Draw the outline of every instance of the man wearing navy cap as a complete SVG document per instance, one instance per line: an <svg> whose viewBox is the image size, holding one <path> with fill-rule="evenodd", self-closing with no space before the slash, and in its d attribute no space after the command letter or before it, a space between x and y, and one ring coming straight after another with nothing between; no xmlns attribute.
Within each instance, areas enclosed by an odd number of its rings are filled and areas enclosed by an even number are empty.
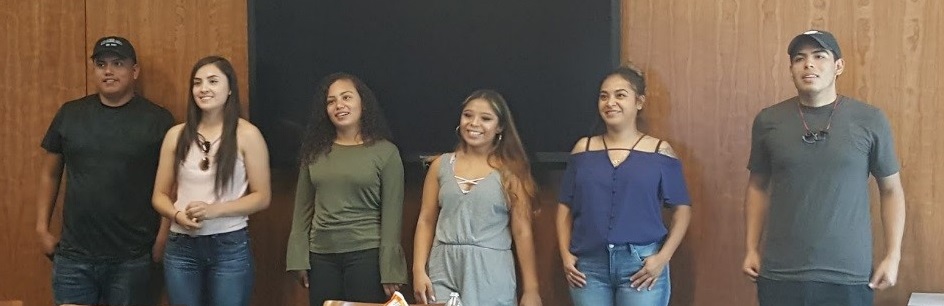
<svg viewBox="0 0 944 306"><path fill-rule="evenodd" d="M164 135L174 121L169 111L134 93L134 84L140 72L135 50L129 41L121 37L112 36L99 39L94 45L91 61L98 92L63 104L55 116L41 143L44 152L37 200L38 212L36 230L43 252L53 260L52 286L55 304L156 305L150 282L153 262L159 260L164 244L156 238L162 220L150 204L160 147ZM64 170L66 175L61 239L49 232L49 225Z"/></svg>
<svg viewBox="0 0 944 306"><path fill-rule="evenodd" d="M838 43L830 32L811 30L795 36L788 46L791 76L799 95L761 110L753 122L750 160L748 164L750 176L745 199L746 219L746 253L742 271L757 283L758 297L761 306L838 305L848 306L873 305L873 291L894 286L897 278L905 219L905 200L899 174L900 169L888 120L880 109L849 97L838 95L835 82L845 66ZM882 259L873 268L871 222L868 180L870 175L876 179L880 195L885 250Z"/></svg>

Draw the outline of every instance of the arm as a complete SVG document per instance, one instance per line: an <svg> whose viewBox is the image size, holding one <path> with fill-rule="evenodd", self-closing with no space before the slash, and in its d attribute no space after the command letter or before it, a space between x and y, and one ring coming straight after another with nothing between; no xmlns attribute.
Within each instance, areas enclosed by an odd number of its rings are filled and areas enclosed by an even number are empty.
<svg viewBox="0 0 944 306"><path fill-rule="evenodd" d="M286 271L295 271L302 286L309 287L307 272L310 268L309 256L310 246L310 236L312 225L312 220L315 212L314 205L315 190L312 184L308 165L300 166L295 193L295 198L291 229L287 243L286 260Z"/></svg>
<svg viewBox="0 0 944 306"><path fill-rule="evenodd" d="M403 211L404 183L404 171L402 161L397 150L393 148L380 173L381 187L381 213L379 258L380 266L381 281L388 297L395 291L399 290L400 285L408 283L408 273L406 267L406 261L401 242Z"/></svg>
<svg viewBox="0 0 944 306"><path fill-rule="evenodd" d="M435 294L432 287L431 281L426 270L427 263L434 239L435 229L440 211L438 203L438 197L440 186L437 175L440 167L441 157L434 160L430 165L424 181L421 206L414 237L414 257L413 261L414 291L414 296L418 303L428 303L435 302Z"/></svg>
<svg viewBox="0 0 944 306"><path fill-rule="evenodd" d="M179 213L175 207L173 202L176 195L176 189L175 185L176 181L174 168L175 158L176 143L183 128L183 124L172 127L167 133L162 144L160 154L152 199L152 205L158 213L172 222L175 222L189 229L198 228L202 225L187 218L185 214Z"/></svg>
<svg viewBox="0 0 944 306"><path fill-rule="evenodd" d="M58 196L64 165L63 158L61 154L45 151L43 159L36 199L37 203L37 216L35 229L40 241L43 253L48 256L52 255L58 242L58 238L52 235L49 231L49 225Z"/></svg>
<svg viewBox="0 0 944 306"><path fill-rule="evenodd" d="M233 201L211 205L200 202L190 204L187 208L187 215L198 220L211 219L223 217L247 216L267 208L270 204L271 196L269 161L267 146L259 130L244 120L240 120L237 132L239 148L244 160L248 182L248 189L245 195Z"/></svg>
<svg viewBox="0 0 944 306"><path fill-rule="evenodd" d="M665 242L659 252L644 259L644 266L630 277L631 287L641 291L644 288L651 290L655 285L664 270L665 266L671 259L681 242L686 233L691 217L691 207L688 205L676 205L673 209L672 220L672 224Z"/></svg>
<svg viewBox="0 0 944 306"><path fill-rule="evenodd" d="M899 173L882 178L877 179L879 189L881 209L884 232L884 238L886 249L884 258L876 269L870 282L870 287L877 289L885 289L895 285L897 281L897 277L901 254L902 239L904 230L906 215L906 210L904 193Z"/></svg>
<svg viewBox="0 0 944 306"><path fill-rule="evenodd" d="M746 253L742 269L745 274L754 281L759 276L760 266L760 241L765 224L768 211L769 197L767 190L769 179L768 175L754 172L753 171L750 175L745 197L745 208L746 238L745 243L746 249Z"/></svg>
<svg viewBox="0 0 944 306"><path fill-rule="evenodd" d="M523 306L528 305L541 305L533 238L531 200L522 187L521 182L516 179L512 182L511 191L519 196L514 197L511 208L511 228L519 264L522 274L522 296L520 304Z"/></svg>
<svg viewBox="0 0 944 306"><path fill-rule="evenodd" d="M577 257L570 252L570 243L572 239L573 216L570 207L567 202L573 201L574 185L576 165L569 161L563 177L560 189L563 196L557 206L556 221L555 219L558 242L558 247L563 266L565 277L569 285L576 288L580 288L586 285L586 276L576 268ZM572 150L571 155L576 154L584 151L588 146L589 138L582 138L577 142Z"/></svg>

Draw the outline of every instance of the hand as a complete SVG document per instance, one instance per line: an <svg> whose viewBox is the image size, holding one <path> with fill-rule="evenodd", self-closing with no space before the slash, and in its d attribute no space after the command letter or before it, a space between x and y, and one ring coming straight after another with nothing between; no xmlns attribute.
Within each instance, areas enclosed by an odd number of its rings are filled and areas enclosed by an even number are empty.
<svg viewBox="0 0 944 306"><path fill-rule="evenodd" d="M566 254L562 254L563 268L566 278L571 287L581 288L586 285L586 275L579 271L576 267L577 257L569 252L564 253Z"/></svg>
<svg viewBox="0 0 944 306"><path fill-rule="evenodd" d="M650 256L643 260L643 267L629 278L631 282L630 287L635 288L639 291L644 289L651 290L655 285L664 271L665 267L669 260L667 256L662 255L661 253L657 253L657 254Z"/></svg>
<svg viewBox="0 0 944 306"><path fill-rule="evenodd" d="M542 306L542 302L538 292L534 291L536 292L524 292L519 303L520 306Z"/></svg>
<svg viewBox="0 0 944 306"><path fill-rule="evenodd" d="M429 277L425 272L419 273L414 272L414 276L413 287L414 293L414 297L417 303L427 304L436 302L435 293Z"/></svg>
<svg viewBox="0 0 944 306"><path fill-rule="evenodd" d="M387 296L388 297L392 296L395 292L399 290L401 286L401 284L390 283L388 284L382 284L382 285Z"/></svg>
<svg viewBox="0 0 944 306"><path fill-rule="evenodd" d="M59 239L47 231L43 230L38 232L38 238L42 252L51 260L59 241Z"/></svg>
<svg viewBox="0 0 944 306"><path fill-rule="evenodd" d="M151 251L152 258L153 263L159 263L162 261L166 244L166 237L162 238L158 237L155 241L154 245L152 247L152 253Z"/></svg>
<svg viewBox="0 0 944 306"><path fill-rule="evenodd" d="M188 204L185 210L185 212L188 218L198 222L205 220L212 219L219 217L219 215L216 210L216 206L200 201L195 201Z"/></svg>
<svg viewBox="0 0 944 306"><path fill-rule="evenodd" d="M869 284L869 287L876 290L883 290L896 285L899 266L899 261L898 259L886 257L875 269Z"/></svg>
<svg viewBox="0 0 944 306"><path fill-rule="evenodd" d="M202 228L202 223L196 221L188 217L186 213L182 211L179 211L174 214L174 218L173 222L178 224L185 228L186 230L191 231Z"/></svg>
<svg viewBox="0 0 944 306"><path fill-rule="evenodd" d="M759 273L761 265L761 259L759 253L752 251L747 253L744 259L742 266L742 272L749 277L751 281L756 282L757 278L759 277Z"/></svg>
<svg viewBox="0 0 944 306"><path fill-rule="evenodd" d="M305 288L309 288L310 284L309 283L308 274L308 270L296 270L298 271L293 271L295 272L295 276L299 282L301 286Z"/></svg>

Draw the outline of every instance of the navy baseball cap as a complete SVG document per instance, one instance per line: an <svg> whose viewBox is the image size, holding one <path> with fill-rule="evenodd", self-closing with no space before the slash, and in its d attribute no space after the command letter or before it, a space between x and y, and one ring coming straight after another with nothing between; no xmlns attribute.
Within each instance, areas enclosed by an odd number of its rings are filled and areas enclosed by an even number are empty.
<svg viewBox="0 0 944 306"><path fill-rule="evenodd" d="M799 49L803 44L805 42L815 42L825 49L832 52L837 60L842 58L841 52L838 43L833 35L827 31L815 30L810 30L800 34L793 38L788 47L787 51L789 56L795 56Z"/></svg>
<svg viewBox="0 0 944 306"><path fill-rule="evenodd" d="M93 59L107 53L111 53L123 58L128 58L137 63L136 53L134 48L128 40L122 37L114 36L107 36L99 39L95 44L91 58Z"/></svg>

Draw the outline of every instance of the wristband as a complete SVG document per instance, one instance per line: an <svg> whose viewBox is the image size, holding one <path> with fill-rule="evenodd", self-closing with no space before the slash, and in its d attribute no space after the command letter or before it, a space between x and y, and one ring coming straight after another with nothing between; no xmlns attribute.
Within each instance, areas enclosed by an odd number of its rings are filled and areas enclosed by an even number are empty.
<svg viewBox="0 0 944 306"><path fill-rule="evenodd" d="M177 223L176 218L176 216L182 211L177 210L179 211L176 211L173 217L172 221L173 223Z"/></svg>

